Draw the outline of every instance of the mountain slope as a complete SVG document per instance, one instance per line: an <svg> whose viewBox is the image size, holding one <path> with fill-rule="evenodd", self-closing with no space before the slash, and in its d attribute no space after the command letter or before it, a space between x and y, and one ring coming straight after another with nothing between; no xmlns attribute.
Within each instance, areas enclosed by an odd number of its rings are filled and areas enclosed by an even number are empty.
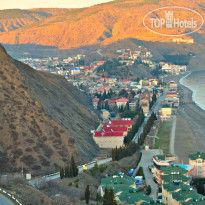
<svg viewBox="0 0 205 205"><path fill-rule="evenodd" d="M33 44L54 46L62 49L78 47L97 44L106 45L114 42L120 39L131 38L148 41L168 41L172 40L172 37L164 37L147 30L143 24L143 19L146 14L154 9L169 5L174 6L179 6L191 8L197 11L203 16L205 15L203 0L192 1L190 0L180 0L176 2L172 0L168 2L164 0L116 0L116 1L81 9L40 9L28 10L35 12L43 12L52 15L47 18L14 31L4 32L0 34L0 42L7 44ZM182 12L183 17L188 18L189 13ZM198 32L204 31L202 30Z"/></svg>
<svg viewBox="0 0 205 205"><path fill-rule="evenodd" d="M97 146L90 135L90 129L94 129L98 122L98 118L96 114L90 110L89 103L84 95L62 77L48 73L36 71L26 65L14 60L8 56L4 48L0 45L0 135L0 171L9 170L11 167L19 169L23 166L27 170L39 171L39 172L51 169L54 169L68 162L72 153L78 162L95 156L98 152Z"/></svg>
<svg viewBox="0 0 205 205"><path fill-rule="evenodd" d="M12 9L10 10L0 10L0 33L5 32L7 32L21 28L42 20L48 17L49 17L53 15L47 12L41 12L25 10L16 9Z"/></svg>

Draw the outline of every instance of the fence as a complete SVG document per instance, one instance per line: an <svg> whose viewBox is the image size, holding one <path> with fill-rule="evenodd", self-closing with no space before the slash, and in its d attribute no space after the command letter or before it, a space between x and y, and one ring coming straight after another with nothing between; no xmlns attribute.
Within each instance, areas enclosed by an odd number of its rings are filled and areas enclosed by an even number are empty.
<svg viewBox="0 0 205 205"><path fill-rule="evenodd" d="M0 193L3 193L5 195L17 204L22 205L22 203L16 198L8 192L1 188L0 189Z"/></svg>

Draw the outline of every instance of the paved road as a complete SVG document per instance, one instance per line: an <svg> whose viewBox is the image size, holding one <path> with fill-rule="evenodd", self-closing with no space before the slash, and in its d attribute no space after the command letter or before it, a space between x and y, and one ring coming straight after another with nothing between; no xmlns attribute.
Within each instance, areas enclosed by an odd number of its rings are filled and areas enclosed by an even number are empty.
<svg viewBox="0 0 205 205"><path fill-rule="evenodd" d="M149 171L148 166L152 164L154 164L153 163L152 159L154 155L158 155L163 153L163 151L162 150L154 149L152 150L147 150L149 151L142 150L142 157L140 162L133 175L135 176L137 172L139 167L142 167L143 169L144 174L146 183L151 186L151 192L150 197L152 197L155 201L157 198L158 190L158 186L153 180L153 176L151 172Z"/></svg>
<svg viewBox="0 0 205 205"><path fill-rule="evenodd" d="M60 179L60 174L58 173L53 173L55 174L48 175L44 177L40 178L36 178L32 180L31 180L28 182L29 184L30 185L37 188L41 185L41 183ZM111 159L113 158L106 158L108 159L98 160L97 163L99 165L105 164L107 163L113 160ZM93 168L96 162L97 161L92 161L94 162L91 162L85 165L89 169ZM83 171L83 166L79 166L78 168L80 173L81 172Z"/></svg>
<svg viewBox="0 0 205 205"><path fill-rule="evenodd" d="M105 55L102 55L100 51L103 49L99 49L98 51L97 49L97 53L101 56L103 57Z"/></svg>
<svg viewBox="0 0 205 205"><path fill-rule="evenodd" d="M0 194L0 205L14 205L14 203L12 201L2 194Z"/></svg>
<svg viewBox="0 0 205 205"><path fill-rule="evenodd" d="M156 102L153 106L149 113L148 114L145 118L144 122L143 122L135 136L134 135L133 141L135 141L137 143L140 136L143 131L144 126L147 122L147 121L151 115L153 111L156 115L161 107L162 102L165 100L167 90L169 89L167 88L165 88L163 93L162 96L158 97L157 101Z"/></svg>
<svg viewBox="0 0 205 205"><path fill-rule="evenodd" d="M176 125L176 121L177 119L175 114L173 117L173 123L170 135L170 142L169 151L171 155L175 156L175 151L174 147L175 143L175 139Z"/></svg>

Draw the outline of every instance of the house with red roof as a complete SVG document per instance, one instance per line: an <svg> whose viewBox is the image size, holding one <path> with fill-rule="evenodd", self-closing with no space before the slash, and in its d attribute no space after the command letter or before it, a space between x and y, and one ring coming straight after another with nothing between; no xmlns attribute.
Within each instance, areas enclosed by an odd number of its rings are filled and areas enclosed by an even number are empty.
<svg viewBox="0 0 205 205"><path fill-rule="evenodd" d="M122 132L107 132L99 131L95 131L93 137L93 138L97 145L101 148L113 148L123 146L124 140L124 133Z"/></svg>
<svg viewBox="0 0 205 205"><path fill-rule="evenodd" d="M95 97L94 99L93 97L93 101L92 99L94 109L97 109L98 105L98 103L100 99Z"/></svg>
<svg viewBox="0 0 205 205"><path fill-rule="evenodd" d="M110 120L112 121L108 121L107 124L106 122L104 126L111 127L127 127L128 128L128 132L132 127L133 121L131 120Z"/></svg>
<svg viewBox="0 0 205 205"><path fill-rule="evenodd" d="M129 100L125 98L121 98L116 100L116 104L118 108L122 106L125 107L126 105L129 101Z"/></svg>
<svg viewBox="0 0 205 205"><path fill-rule="evenodd" d="M96 143L101 148L113 148L122 146L124 141L124 137L126 136L128 132L132 127L133 121L131 120L111 120L113 121L109 121L102 126L100 131L95 131L93 135L93 138Z"/></svg>

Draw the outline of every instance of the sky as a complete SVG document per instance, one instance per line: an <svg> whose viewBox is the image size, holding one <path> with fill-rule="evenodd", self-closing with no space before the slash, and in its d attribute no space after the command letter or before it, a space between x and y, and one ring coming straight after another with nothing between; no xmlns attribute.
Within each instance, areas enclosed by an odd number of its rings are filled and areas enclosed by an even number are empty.
<svg viewBox="0 0 205 205"><path fill-rule="evenodd" d="M7 9L12 9L16 8L20 9L37 8L79 8L91 6L97 4L112 1L110 0L0 0L0 10Z"/></svg>

